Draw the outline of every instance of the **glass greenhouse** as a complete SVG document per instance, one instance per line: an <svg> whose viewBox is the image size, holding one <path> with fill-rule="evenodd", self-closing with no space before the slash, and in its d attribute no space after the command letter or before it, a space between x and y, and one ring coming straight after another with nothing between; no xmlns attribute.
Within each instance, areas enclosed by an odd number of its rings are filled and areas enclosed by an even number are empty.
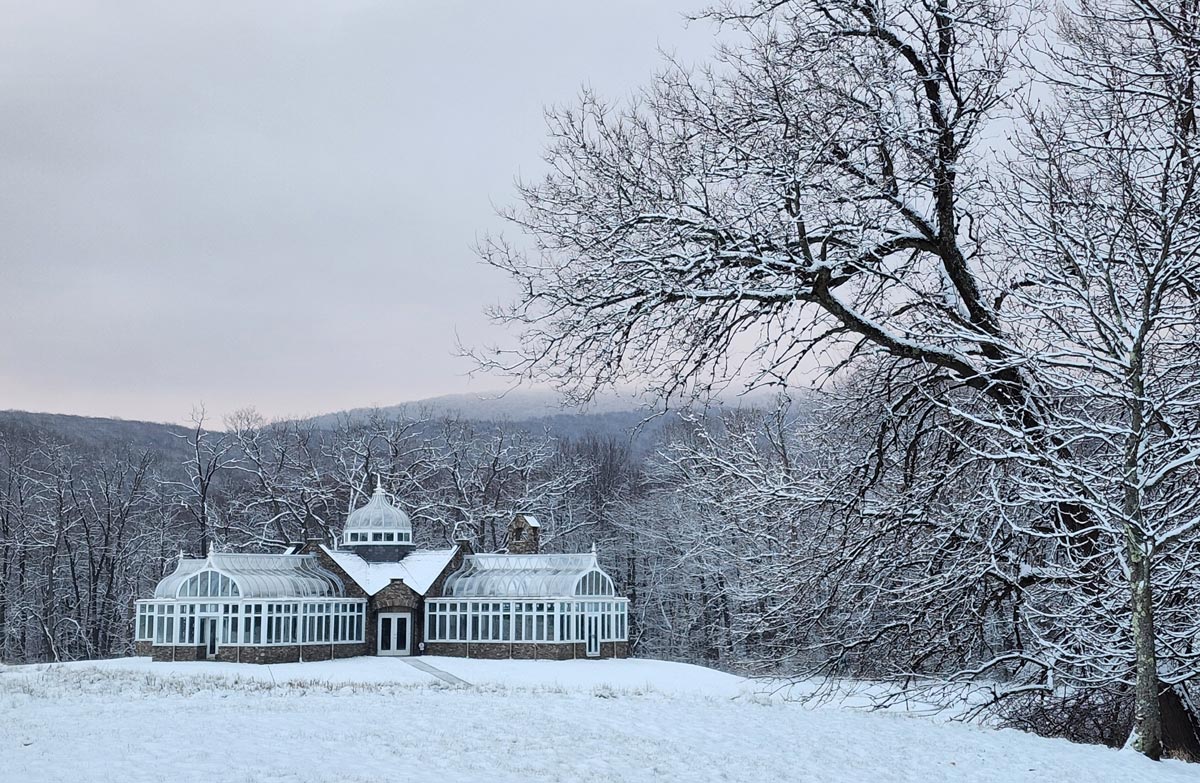
<svg viewBox="0 0 1200 783"><path fill-rule="evenodd" d="M215 658L222 647L256 647L306 645L362 644L364 637L366 600L346 597L344 586L338 577L321 567L314 555L211 554L206 558L181 558L176 570L158 583L153 598L137 601L136 640L156 646L202 647L204 657Z"/></svg>
<svg viewBox="0 0 1200 783"><path fill-rule="evenodd" d="M428 642L480 642L562 644L584 643L587 656L599 656L601 642L627 642L628 599L618 596L611 578L599 567L595 553L585 554L473 555L466 558L461 569L447 578L442 597L426 601L425 637Z"/></svg>

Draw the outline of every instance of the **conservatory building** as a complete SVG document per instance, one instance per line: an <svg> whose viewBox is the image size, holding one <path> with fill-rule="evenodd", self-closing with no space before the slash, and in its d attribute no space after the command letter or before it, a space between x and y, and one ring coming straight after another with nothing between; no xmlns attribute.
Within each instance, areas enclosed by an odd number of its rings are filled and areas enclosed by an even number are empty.
<svg viewBox="0 0 1200 783"><path fill-rule="evenodd" d="M336 542L316 539L292 546L283 554L211 554L202 558L181 557L174 571L159 582L152 598L136 602L136 640L138 653L159 660L213 660L264 663L322 660L362 655L403 656L422 654L501 658L549 658L624 657L627 653L628 603L600 567L595 552L580 554L539 554L540 523L533 516L517 514L508 528L503 553L475 554L465 539L443 549L417 549L411 521L378 484L370 500L349 514Z"/></svg>
<svg viewBox="0 0 1200 783"><path fill-rule="evenodd" d="M543 658L624 657L627 653L627 599L618 596L612 579L600 569L594 552L587 554L479 554L467 556L461 568L446 579L441 597L426 600L425 625L426 650L432 654L492 658Z"/></svg>
<svg viewBox="0 0 1200 783"><path fill-rule="evenodd" d="M210 553L206 558L180 558L175 571L158 582L153 598L136 602L136 639L140 654L152 656L156 660L214 660L265 663L345 657L363 654L366 600L347 596L343 582L311 555L231 554Z"/></svg>

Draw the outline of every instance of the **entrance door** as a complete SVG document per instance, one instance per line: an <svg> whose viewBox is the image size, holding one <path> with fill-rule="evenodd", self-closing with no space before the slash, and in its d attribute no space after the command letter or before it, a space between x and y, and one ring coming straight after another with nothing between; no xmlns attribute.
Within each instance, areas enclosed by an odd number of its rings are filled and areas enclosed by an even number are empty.
<svg viewBox="0 0 1200 783"><path fill-rule="evenodd" d="M217 618L207 617L209 618L202 617L199 621L199 625L200 641L204 649L205 653L207 659L212 660L216 658L218 649L217 624Z"/></svg>
<svg viewBox="0 0 1200 783"><path fill-rule="evenodd" d="M600 617L596 614L587 614L585 619L586 621L586 656L591 657L598 657L600 654Z"/></svg>
<svg viewBox="0 0 1200 783"><path fill-rule="evenodd" d="M410 654L410 643L411 613L379 613L377 624L377 654L381 656L405 656Z"/></svg>

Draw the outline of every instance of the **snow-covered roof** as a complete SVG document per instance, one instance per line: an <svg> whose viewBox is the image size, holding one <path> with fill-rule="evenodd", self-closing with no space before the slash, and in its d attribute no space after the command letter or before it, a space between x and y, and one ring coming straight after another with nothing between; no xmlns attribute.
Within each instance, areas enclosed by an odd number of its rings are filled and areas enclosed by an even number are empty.
<svg viewBox="0 0 1200 783"><path fill-rule="evenodd" d="M466 557L463 566L447 579L443 593L446 597L571 597L579 595L615 595L614 583L599 567L595 553L581 554L479 554Z"/></svg>
<svg viewBox="0 0 1200 783"><path fill-rule="evenodd" d="M315 555L210 553L206 558L181 558L174 572L161 580L155 589L154 598L196 597L287 598L334 597L344 595L344 586L337 576L321 567Z"/></svg>
<svg viewBox="0 0 1200 783"><path fill-rule="evenodd" d="M351 552L331 549L322 545L323 551L352 579L370 596L385 588L392 580L400 580L417 594L424 595L454 557L457 548L438 550L413 551L397 562L370 562Z"/></svg>
<svg viewBox="0 0 1200 783"><path fill-rule="evenodd" d="M527 514L523 514L519 516L521 516L530 527L536 528L540 528L540 524L539 520L535 517Z"/></svg>
<svg viewBox="0 0 1200 783"><path fill-rule="evenodd" d="M365 531L405 531L411 534L412 530L411 520L408 515L389 501L382 485L377 485L373 495L367 503L351 512L347 518L344 528L347 532L352 530Z"/></svg>

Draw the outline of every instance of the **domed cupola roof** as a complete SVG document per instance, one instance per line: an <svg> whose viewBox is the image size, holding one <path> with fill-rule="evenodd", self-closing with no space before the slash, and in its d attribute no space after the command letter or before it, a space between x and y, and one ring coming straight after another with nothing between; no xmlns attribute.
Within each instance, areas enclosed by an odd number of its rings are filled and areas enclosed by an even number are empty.
<svg viewBox="0 0 1200 783"><path fill-rule="evenodd" d="M383 487L378 484L370 500L364 505L354 510L347 518L344 528L348 541L350 532L358 532L370 534L377 533L404 533L404 536L387 536L387 542L411 541L412 527L411 521L407 514L390 502ZM365 536L362 541L379 541L383 539Z"/></svg>

